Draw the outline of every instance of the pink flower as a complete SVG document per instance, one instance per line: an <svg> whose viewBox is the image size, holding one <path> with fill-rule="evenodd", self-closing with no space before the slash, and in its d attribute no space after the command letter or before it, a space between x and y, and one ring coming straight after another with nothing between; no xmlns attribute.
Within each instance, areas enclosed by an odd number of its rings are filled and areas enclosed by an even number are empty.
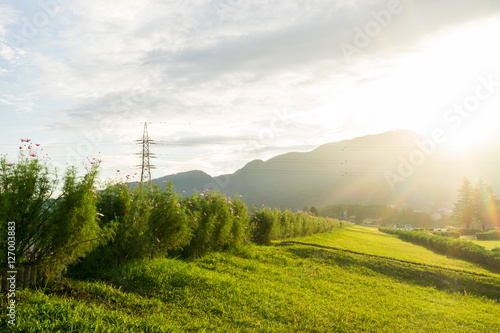
<svg viewBox="0 0 500 333"><path fill-rule="evenodd" d="M163 183L167 183L167 181L163 181Z"/></svg>
<svg viewBox="0 0 500 333"><path fill-rule="evenodd" d="M22 149L22 146L20 146L19 149Z"/></svg>
<svg viewBox="0 0 500 333"><path fill-rule="evenodd" d="M179 202L177 205L179 208L181 206Z"/></svg>
<svg viewBox="0 0 500 333"><path fill-rule="evenodd" d="M120 170L117 170L117 172L120 172Z"/></svg>
<svg viewBox="0 0 500 333"><path fill-rule="evenodd" d="M36 144L37 147L41 145L40 144Z"/></svg>
<svg viewBox="0 0 500 333"><path fill-rule="evenodd" d="M36 154L30 154L31 157L36 157Z"/></svg>
<svg viewBox="0 0 500 333"><path fill-rule="evenodd" d="M205 193L200 193L200 197L201 195L203 198L204 194Z"/></svg>
<svg viewBox="0 0 500 333"><path fill-rule="evenodd" d="M102 217L105 215L101 213L96 213L96 215L98 215Z"/></svg>
<svg viewBox="0 0 500 333"><path fill-rule="evenodd" d="M157 242L161 242L160 241L157 237Z"/></svg>
<svg viewBox="0 0 500 333"><path fill-rule="evenodd" d="M129 214L128 213L130 212L126 210L125 209L125 213Z"/></svg>
<svg viewBox="0 0 500 333"><path fill-rule="evenodd" d="M6 165L9 167L11 167L15 164L11 163Z"/></svg>

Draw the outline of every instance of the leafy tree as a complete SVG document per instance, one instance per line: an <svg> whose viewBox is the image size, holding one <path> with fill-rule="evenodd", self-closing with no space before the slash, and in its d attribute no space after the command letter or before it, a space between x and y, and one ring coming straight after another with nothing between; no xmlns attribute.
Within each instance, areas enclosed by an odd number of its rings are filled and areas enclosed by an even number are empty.
<svg viewBox="0 0 500 333"><path fill-rule="evenodd" d="M457 203L455 203L454 216L456 221L459 225L464 227L467 229L471 229L474 221L474 191L471 183L468 178L464 177L462 185L458 191L459 194Z"/></svg>
<svg viewBox="0 0 500 333"><path fill-rule="evenodd" d="M309 211L311 213L316 216L319 216L319 213L317 208L313 206Z"/></svg>
<svg viewBox="0 0 500 333"><path fill-rule="evenodd" d="M493 190L490 186L485 183L483 179L480 179L474 189L473 194L473 208L474 218L481 227L483 231L491 228L495 225L495 221L498 215L498 208L497 201L494 195Z"/></svg>
<svg viewBox="0 0 500 333"><path fill-rule="evenodd" d="M480 179L474 188L468 179L464 178L463 184L459 190L459 196L458 201L455 205L455 209L454 216L459 225L468 229L472 228L474 224L479 225L483 231L493 227L498 224L499 219L498 206L498 201L495 196L491 187L485 183L483 179Z"/></svg>

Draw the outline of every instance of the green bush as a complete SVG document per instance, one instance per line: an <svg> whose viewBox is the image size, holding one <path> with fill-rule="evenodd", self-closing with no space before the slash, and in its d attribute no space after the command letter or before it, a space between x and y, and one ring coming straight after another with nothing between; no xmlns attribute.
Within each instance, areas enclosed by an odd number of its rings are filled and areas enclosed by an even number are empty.
<svg viewBox="0 0 500 333"><path fill-rule="evenodd" d="M253 235L252 239L255 243L267 245L276 240L305 236L328 231L343 226L343 222L328 218L318 217L309 212L299 212L293 213L286 209L283 213L279 208L273 209L268 207L264 207L257 211L254 206L251 216L251 228Z"/></svg>
<svg viewBox="0 0 500 333"><path fill-rule="evenodd" d="M179 250L188 245L192 237L185 211L181 206L178 196L173 190L171 184L162 189L158 186L154 186L150 183L137 183L134 187L127 184L117 184L108 186L98 194L97 209L101 217L101 225L114 231L111 241L98 247L93 251L78 265L70 268L70 275L85 277L91 275L102 267L120 264L130 260L158 256L165 256L171 251Z"/></svg>
<svg viewBox="0 0 500 333"><path fill-rule="evenodd" d="M479 232L481 232L481 230L477 229L459 229L459 233L463 236L473 236L477 234Z"/></svg>
<svg viewBox="0 0 500 333"><path fill-rule="evenodd" d="M482 232L477 233L476 236L477 240L500 240L500 231L498 230L490 230L492 231L482 233Z"/></svg>
<svg viewBox="0 0 500 333"><path fill-rule="evenodd" d="M218 192L208 190L200 193L193 193L190 197L183 199L183 204L190 222L190 229L193 236L192 240L183 250L183 255L188 257L199 256L207 252L225 250L240 245L247 239L248 233L249 220L247 208L239 196L227 197Z"/></svg>
<svg viewBox="0 0 500 333"><path fill-rule="evenodd" d="M10 221L15 222L15 241L16 264L33 263L39 264L39 271L46 279L58 278L67 265L76 262L97 246L105 242L111 234L109 230L100 226L96 209L95 186L99 163L94 161L86 168L86 174L82 177L77 177L77 172L75 168L69 168L64 175L62 187L58 188L59 183L57 173L49 171L47 163L36 157L35 148L30 144L26 144L21 150L17 163L8 163L6 157L0 158L0 228L1 232L0 247L6 250L7 240L7 225ZM5 262L6 251L0 251L0 262ZM54 195L59 189L60 195ZM24 153L29 150L30 154Z"/></svg>
<svg viewBox="0 0 500 333"><path fill-rule="evenodd" d="M448 237L458 239L462 236L461 235L459 232L453 231L435 231L437 232L432 231L431 233L434 235L445 237Z"/></svg>

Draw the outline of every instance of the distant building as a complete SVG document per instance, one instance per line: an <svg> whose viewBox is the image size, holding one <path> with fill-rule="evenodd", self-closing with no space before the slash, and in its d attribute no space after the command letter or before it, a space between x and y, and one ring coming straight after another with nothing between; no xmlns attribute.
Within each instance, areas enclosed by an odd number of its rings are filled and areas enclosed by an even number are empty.
<svg viewBox="0 0 500 333"><path fill-rule="evenodd" d="M412 231L413 229L414 228L410 225L405 225L404 229L408 231Z"/></svg>

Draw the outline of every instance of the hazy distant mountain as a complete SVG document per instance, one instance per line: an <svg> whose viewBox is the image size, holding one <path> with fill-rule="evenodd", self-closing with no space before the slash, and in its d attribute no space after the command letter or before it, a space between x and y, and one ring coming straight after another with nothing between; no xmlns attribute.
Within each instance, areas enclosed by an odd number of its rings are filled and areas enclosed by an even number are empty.
<svg viewBox="0 0 500 333"><path fill-rule="evenodd" d="M212 188L231 195L240 193L248 204L277 206L299 209L305 206L321 206L340 203L382 204L387 205L407 203L418 208L423 208L437 202L453 202L456 198L456 193L464 176L468 176L474 183L480 176L499 193L500 181L496 171L500 163L500 155L490 147L467 154L447 152L428 138L419 138L415 133L404 130L398 130L375 135L371 135L323 145L310 152L282 154L267 161L256 160L249 163L233 174L213 177L201 171L192 171L168 176L155 180L155 182L172 181L177 190L190 192L199 189Z"/></svg>

